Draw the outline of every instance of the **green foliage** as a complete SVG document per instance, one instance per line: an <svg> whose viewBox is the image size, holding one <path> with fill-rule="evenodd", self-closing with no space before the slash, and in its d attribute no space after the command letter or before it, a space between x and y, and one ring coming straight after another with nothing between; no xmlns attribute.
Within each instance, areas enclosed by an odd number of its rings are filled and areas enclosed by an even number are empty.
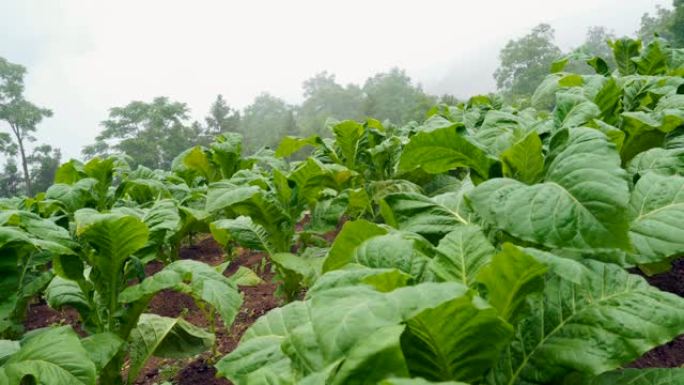
<svg viewBox="0 0 684 385"><path fill-rule="evenodd" d="M10 350L6 340L0 340L3 344L0 350L0 385L10 385L28 383L35 383L49 385L96 385L96 370L95 365L90 359L87 351L81 344L77 335L71 328L62 326L49 329L40 329L28 335L20 341L16 342Z"/></svg>
<svg viewBox="0 0 684 385"><path fill-rule="evenodd" d="M32 142L36 140L33 134L37 131L37 126L44 118L52 116L52 111L35 105L24 98L24 77L26 70L23 66L11 63L0 56L0 120L8 124L10 129L10 135L3 133L0 137L0 152L12 157L16 155L18 149L23 170L23 174L26 195L32 195L32 177L29 171L29 161L30 155L26 147L28 142Z"/></svg>
<svg viewBox="0 0 684 385"><path fill-rule="evenodd" d="M294 114L292 107L287 104L282 100L269 94L264 93L256 97L252 104L245 108L242 117L240 129L243 134L247 139L245 144L248 151L253 152L262 147L272 148L276 148L278 143L279 139L287 135L291 135L296 133L296 124Z"/></svg>
<svg viewBox="0 0 684 385"><path fill-rule="evenodd" d="M305 99L297 109L296 120L300 135L307 136L315 134L328 137L329 133L324 130L328 119L345 119L360 120L364 118L364 108L365 96L360 87L352 84L343 87L335 81L335 76L326 72L322 72L305 81L303 87Z"/></svg>
<svg viewBox="0 0 684 385"><path fill-rule="evenodd" d="M196 142L200 133L196 128L188 126L187 122L189 110L184 103L174 102L165 97L157 97L150 102L134 101L123 107L115 107L110 110L108 119L102 122L104 129L98 136L95 144L88 146L83 150L83 154L89 158L99 155L106 155L114 152L125 153L133 159L134 165L140 165L151 168L159 168L168 169L175 157L191 144Z"/></svg>
<svg viewBox="0 0 684 385"><path fill-rule="evenodd" d="M244 157L242 136L229 131L178 152L167 171L140 166L132 171L125 157L114 156L67 162L55 170L55 184L34 197L0 200L0 289L11 294L0 300L0 331L16 340L0 340L0 383L133 383L150 357L181 358L202 353L214 345L217 316L228 330L243 304L237 285L256 285L263 281L244 265L228 277L230 259L215 267L188 259L176 260L182 239L208 231L232 258L235 245L264 254L260 272L271 276L288 303L261 316L244 334L237 347L216 363L218 374L237 384L449 384L528 385L680 382L681 369L624 369L636 358L684 333L684 298L657 290L629 269L637 267L649 274L668 270L671 261L683 255L684 134L683 55L659 37L646 44L625 38L610 42L615 62L578 51L548 65L552 72L538 86L529 100L517 99L510 106L498 95L483 95L430 108L425 121L397 126L391 122L419 119L410 106L420 105L421 93L400 70L371 79L363 89L385 123L372 119L322 122L312 111L356 106L356 88L338 86L332 77L323 73L307 83L311 136L286 136L275 151L266 148ZM30 300L42 294L50 307L73 307L81 315L81 340L67 327L27 333L20 341L21 321ZM271 142L301 116L283 102L264 95L244 119ZM209 323L208 332L183 320L144 313L153 296L170 289L191 296ZM393 91L413 100L396 111L370 97ZM220 132L232 112L220 98L208 126ZM184 106L171 106L154 121L139 120L145 127L171 127L166 114ZM551 45L551 31L542 27L519 44L539 39ZM597 42L609 34L597 29L586 50L606 49ZM577 60L584 61L596 74L572 73ZM153 275L144 273L151 261L165 265ZM339 105L327 99L331 95L355 101ZM61 346L46 346L44 334Z"/></svg>
<svg viewBox="0 0 684 385"><path fill-rule="evenodd" d="M240 118L240 112L228 106L222 95L218 95L211 107L209 114L205 119L207 135L208 134L213 136L230 132L239 132Z"/></svg>
<svg viewBox="0 0 684 385"><path fill-rule="evenodd" d="M547 74L552 62L561 57L561 50L553 43L554 31L549 24L541 24L533 28L529 34L516 40L510 40L500 53L500 66L494 74L498 89L511 97L531 96L534 90Z"/></svg>
<svg viewBox="0 0 684 385"><path fill-rule="evenodd" d="M365 108L365 115L373 117L382 121L387 120L395 124L402 125L414 121L422 120L428 110L434 102L432 98L425 94L419 86L414 86L404 71L394 67L389 72L377 74L366 80L363 90L366 95Z"/></svg>

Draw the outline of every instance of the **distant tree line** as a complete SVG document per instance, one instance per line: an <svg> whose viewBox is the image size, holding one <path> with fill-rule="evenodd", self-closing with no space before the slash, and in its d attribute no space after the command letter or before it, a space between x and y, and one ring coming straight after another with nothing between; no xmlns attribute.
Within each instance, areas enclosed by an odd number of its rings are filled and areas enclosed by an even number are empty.
<svg viewBox="0 0 684 385"><path fill-rule="evenodd" d="M226 132L238 132L244 135L246 152L253 152L263 147L275 148L284 135L308 136L315 134L326 136L330 134L325 123L330 119L362 119L370 117L398 125L422 119L429 108L437 102L454 104L459 101L452 95L435 96L428 94L401 69L395 68L368 78L363 85L338 83L334 74L322 72L305 81L302 86L304 100L297 106L267 93L259 94L251 104L240 110L230 105L221 95L217 96L203 121L191 121L187 104L159 96L150 101L134 101L124 106L111 108L108 117L101 124L103 129L94 142L83 149L82 154L86 158L113 153L126 153L135 165L167 169L178 154L192 145L209 143L214 136ZM60 150L38 142L35 136L39 123L52 115L51 110L37 106L24 98L25 67L0 58L0 152L5 160L0 175L0 196L29 195L45 190L52 182L61 158ZM523 37L509 41L500 52L500 64L494 75L498 91L505 97L520 99L531 96L537 86L548 73L552 63L562 57L581 58L599 56L606 60L609 67L615 68L608 42L616 38L612 32L601 26L589 28L584 43L569 52L564 52L555 44L554 31L549 24L539 24ZM684 47L684 0L675 0L672 9L657 7L653 14L645 13L635 34L645 43L658 36L666 38L676 47ZM581 60L572 60L565 70L580 73L591 73L592 69Z"/></svg>
<svg viewBox="0 0 684 385"><path fill-rule="evenodd" d="M583 61L586 57L598 56L606 60L610 70L614 69L615 65L608 42L616 39L614 33L601 26L595 26L588 29L584 43L569 52L563 52L555 43L554 29L548 24L539 24L523 37L510 40L501 51L499 56L500 64L494 75L498 91L510 100L521 100L532 95L535 89L549 72L552 63L565 55L575 59L566 66L566 71L584 74L593 73L592 68ZM672 9L657 6L653 14L647 13L642 16L639 28L634 34L645 45L658 36L668 40L675 48L684 48L684 0L674 0Z"/></svg>

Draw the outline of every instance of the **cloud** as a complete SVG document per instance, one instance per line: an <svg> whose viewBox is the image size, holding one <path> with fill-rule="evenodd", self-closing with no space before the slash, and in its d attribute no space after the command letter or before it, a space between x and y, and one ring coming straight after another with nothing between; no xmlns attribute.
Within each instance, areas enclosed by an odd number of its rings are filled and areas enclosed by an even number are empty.
<svg viewBox="0 0 684 385"><path fill-rule="evenodd" d="M438 93L450 92L461 96L492 90L494 85L491 75L495 68L498 51L508 39L521 35L540 22L551 22L556 26L559 43L564 46L579 45L587 26L596 24L605 25L621 34L636 30L641 13L654 9L653 0L587 0L563 1L531 0L486 2L428 0L424 1L319 1L307 0L289 1L132 1L100 2L69 0L54 2L24 0L0 5L0 31L5 37L0 55L28 66L27 95L36 103L52 108L56 115L40 126L39 138L43 141L61 147L66 157L78 156L82 146L93 141L110 107L164 95L188 103L197 119L205 113L216 94L222 93L231 105L243 107L264 90L293 102L301 100L301 82L323 69L336 74L339 81L361 83L372 74L396 66L403 68L428 91Z"/></svg>

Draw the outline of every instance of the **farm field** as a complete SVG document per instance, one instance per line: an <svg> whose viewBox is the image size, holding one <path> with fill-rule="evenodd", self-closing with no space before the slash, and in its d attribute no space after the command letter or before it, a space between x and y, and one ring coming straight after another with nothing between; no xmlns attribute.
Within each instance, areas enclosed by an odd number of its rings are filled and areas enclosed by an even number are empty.
<svg viewBox="0 0 684 385"><path fill-rule="evenodd" d="M124 154L69 161L58 167L53 185L32 197L0 198L0 385L191 384L280 385L366 384L389 385L539 385L684 384L684 217L684 51L659 38L645 45L626 37L611 42L616 69L612 72L603 57L570 57L556 61L530 99L507 102L495 95L479 95L454 105L440 103L431 108L423 121L399 126L373 119L327 122L328 135L285 136L277 147L246 155L239 133L218 134L209 145L190 147L174 159L169 170L134 167ZM596 73L571 73L570 61L581 61Z"/></svg>

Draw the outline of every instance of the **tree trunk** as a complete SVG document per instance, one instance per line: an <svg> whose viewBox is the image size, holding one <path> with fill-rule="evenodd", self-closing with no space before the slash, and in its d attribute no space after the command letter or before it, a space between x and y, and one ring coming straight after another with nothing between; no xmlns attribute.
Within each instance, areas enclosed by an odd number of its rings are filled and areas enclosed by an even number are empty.
<svg viewBox="0 0 684 385"><path fill-rule="evenodd" d="M30 175L28 169L28 165L24 147L23 144L23 139L20 133L20 128L14 124L12 124L11 127L15 135L19 147L22 165L26 187L26 192L27 196L31 196L31 182Z"/></svg>

